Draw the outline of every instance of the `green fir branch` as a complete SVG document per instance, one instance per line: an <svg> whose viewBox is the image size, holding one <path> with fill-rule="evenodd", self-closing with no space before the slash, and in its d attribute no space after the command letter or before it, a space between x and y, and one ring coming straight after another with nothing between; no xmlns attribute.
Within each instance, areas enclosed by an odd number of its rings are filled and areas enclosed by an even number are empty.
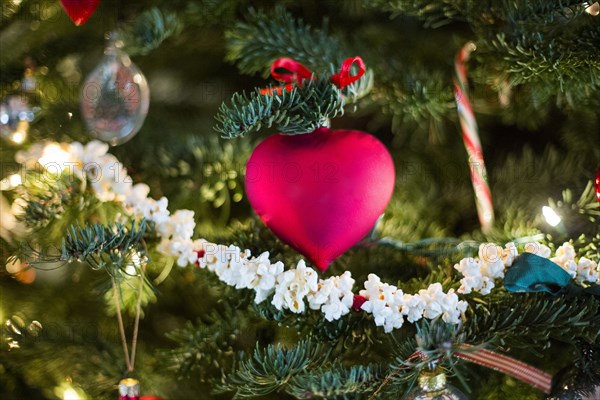
<svg viewBox="0 0 600 400"><path fill-rule="evenodd" d="M241 361L235 370L223 377L223 381L218 387L218 391L223 392L234 391L237 398L245 398L266 395L275 391L280 390L287 386L296 375L319 368L328 358L328 353L320 343L319 344L309 339L298 342L295 347L289 349L279 345L269 345L264 349L260 349L258 342L251 358Z"/></svg>
<svg viewBox="0 0 600 400"><path fill-rule="evenodd" d="M169 333L167 337L177 343L177 347L161 352L170 370L174 370L179 377L187 378L197 373L203 379L212 372L221 371L232 367L235 360L235 350L239 347L238 343L241 332L240 327L235 325L239 320L234 312L229 313L230 318L226 318L214 312L208 315L209 321L200 321L193 323L188 321L185 327Z"/></svg>
<svg viewBox="0 0 600 400"><path fill-rule="evenodd" d="M581 95L590 96L600 86L600 58L597 54L597 49L591 44L584 43L574 47L572 40L567 40L563 38L548 38L538 32L533 32L517 38L512 38L503 33L499 33L491 43L495 51L503 54L503 66L508 75L508 79L511 85L516 85L530 82L536 84L550 85L555 93L581 91Z"/></svg>
<svg viewBox="0 0 600 400"><path fill-rule="evenodd" d="M438 28L455 21L464 21L469 10L474 2L467 0L443 0L439 1L423 0L363 0L366 6L373 9L377 9L391 13L393 17L404 16L408 16L415 17L423 21L425 26L431 28Z"/></svg>
<svg viewBox="0 0 600 400"><path fill-rule="evenodd" d="M238 22L232 30L226 32L227 48L226 60L236 63L240 71L247 74L261 73L265 78L269 76L271 63L276 59L282 57L291 57L310 68L314 68L316 72L323 72L334 73L333 68L337 68L345 58L351 56L342 47L340 43L328 34L326 21L321 29L315 29L307 25L301 20L286 11L284 7L276 7L272 14L250 9L246 22Z"/></svg>
<svg viewBox="0 0 600 400"><path fill-rule="evenodd" d="M89 263L94 269L115 268L124 272L127 265L131 265L131 251L137 252L142 243L147 224L145 220L141 220L138 224L132 221L130 229L118 222L113 225L89 224L82 227L72 225L62 243L62 260L68 262L80 261Z"/></svg>
<svg viewBox="0 0 600 400"><path fill-rule="evenodd" d="M21 212L16 214L16 218L24 223L31 231L28 241L32 247L41 247L41 251L50 247L58 247L65 234L72 225L82 225L90 221L102 223L111 223L122 210L122 206L114 202L101 202L96 196L90 186L76 177L65 172L55 176L48 171L33 169L26 172L23 184L17 188L16 193L25 201Z"/></svg>
<svg viewBox="0 0 600 400"><path fill-rule="evenodd" d="M76 178L67 174L62 174L55 177L55 179L46 179L46 175L34 170L28 172L25 176L24 184L18 187L18 194L27 201L23 209L23 213L19 215L19 219L26 223L28 227L39 229L44 228L54 220L62 218L65 211L73 207L78 207L78 201L83 196L82 182Z"/></svg>
<svg viewBox="0 0 600 400"><path fill-rule="evenodd" d="M281 94L260 94L259 89L249 95L239 94L234 95L230 106L223 104L220 108L216 118L219 123L215 129L225 138L232 138L241 137L259 130L264 127L276 126L281 133L293 135L311 132L319 127L327 125L329 119L343 114L345 102L341 91L327 79L306 82L302 87L294 87L291 91L283 90Z"/></svg>
<svg viewBox="0 0 600 400"><path fill-rule="evenodd" d="M232 25L239 13L246 12L248 4L246 0L200 0L192 2L185 2L185 10L183 18L186 26L199 26L205 29L208 27L228 26Z"/></svg>
<svg viewBox="0 0 600 400"><path fill-rule="evenodd" d="M376 85L370 98L380 109L382 113L392 116L392 131L397 134L401 133L405 134L406 127L410 126L414 130L419 131L425 134L433 135L432 142L440 142L439 134L444 130L443 125L444 121L455 119L456 107L452 91L448 86L449 79L438 71L429 71L427 75L422 75L421 69L410 70L405 67L398 67L392 72L385 72L384 80ZM403 76L400 80L395 77L399 75Z"/></svg>
<svg viewBox="0 0 600 400"><path fill-rule="evenodd" d="M162 42L171 37L180 34L183 27L181 22L176 13L172 12L164 12L154 7L145 11L141 14L130 24L126 26L123 34L123 38L126 45L126 49L129 55L135 55L139 54L144 55L159 47Z"/></svg>
<svg viewBox="0 0 600 400"><path fill-rule="evenodd" d="M292 378L286 390L286 392L298 399L304 399L308 398L315 399L348 400L366 397L375 391L382 375L380 369L376 366L364 366L358 365L347 368L337 361L332 366L328 366L318 370L307 373L298 374Z"/></svg>
<svg viewBox="0 0 600 400"><path fill-rule="evenodd" d="M549 198L549 205L556 210L560 212L561 215L565 215L575 213L581 215L585 218L597 228L600 217L600 204L597 199L595 186L594 182L590 180L587 184L578 198L574 198L573 190L567 189L563 190L561 200L555 201Z"/></svg>
<svg viewBox="0 0 600 400"><path fill-rule="evenodd" d="M578 239L574 241L575 248L577 249L579 256L588 258L595 261L600 263L600 232L594 236L590 237L585 235L581 235Z"/></svg>
<svg viewBox="0 0 600 400"><path fill-rule="evenodd" d="M579 338L584 339L591 343L596 340L600 331L599 317L600 309L600 302L593 296L586 295L576 298L572 298L564 296L552 297L546 294L531 293L533 294L505 294L498 297L481 300L471 306L467 312L467 319L463 329L466 344L490 343L496 345L527 348L531 349L543 347L549 344L550 339L555 339L563 342L570 343Z"/></svg>

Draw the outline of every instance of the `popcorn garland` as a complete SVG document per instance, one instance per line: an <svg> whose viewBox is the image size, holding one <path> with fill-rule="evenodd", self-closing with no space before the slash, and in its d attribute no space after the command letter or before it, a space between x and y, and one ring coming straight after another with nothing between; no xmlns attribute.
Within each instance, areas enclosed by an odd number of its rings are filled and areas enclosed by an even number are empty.
<svg viewBox="0 0 600 400"><path fill-rule="evenodd" d="M479 250L479 258L464 258L453 267L462 274L461 285L457 292L463 294L468 294L475 291L485 295L489 294L495 285L495 279L504 278L504 271L513 264L514 259L519 255L515 243L507 243L504 248L491 243L481 244ZM525 251L550 260L562 268L580 285L587 285L599 282L600 267L596 262L585 257L575 260L576 251L570 243L566 242L557 249L554 257L550 258L551 248L533 241L525 245Z"/></svg>
<svg viewBox="0 0 600 400"><path fill-rule="evenodd" d="M324 279L319 278L317 271L307 266L304 260L300 260L294 269L285 270L282 262L271 263L268 251L253 258L250 252L233 245L228 246L211 243L203 239L192 239L195 227L194 212L190 210L177 210L171 215L167 208L169 199L163 197L157 201L148 197L149 187L142 183L134 185L125 168L113 155L107 153L109 145L98 141L92 141L85 146L76 142L69 145L52 143L34 145L26 152L17 153L17 161L28 167L38 162L49 171L61 172L66 169L84 182L90 182L98 200L122 202L127 213L134 218L144 218L153 222L161 239L156 251L177 259L177 264L182 267L193 264L215 273L221 281L238 289L250 289L255 291L255 303L261 303L273 295L271 303L277 310L289 310L297 314L306 312L306 305L313 310L320 310L327 321L334 321L349 313L351 308L373 314L375 326L382 326L386 333L401 328L405 321L413 323L423 318L432 319L440 317L448 324L458 324L469 303L459 299L457 293L468 294L474 291L487 296L495 286L495 280L503 278L506 268L510 267L518 253L514 243L508 243L505 248L489 243L480 245L478 258L464 258L453 267L463 275L459 290L444 292L441 283L435 283L415 294L406 294L395 286L381 281L377 274L370 274L362 289L356 297L352 290L355 282L349 271ZM550 260L562 267L580 284L598 282L600 270L597 263L584 257L576 260L573 246L565 242ZM551 250L546 246L533 242L525 245L525 251L547 258Z"/></svg>

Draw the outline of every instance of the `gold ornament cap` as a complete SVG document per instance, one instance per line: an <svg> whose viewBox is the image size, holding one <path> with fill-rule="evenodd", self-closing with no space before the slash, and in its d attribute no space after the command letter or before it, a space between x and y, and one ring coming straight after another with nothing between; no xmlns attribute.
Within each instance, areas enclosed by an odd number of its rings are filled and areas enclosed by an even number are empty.
<svg viewBox="0 0 600 400"><path fill-rule="evenodd" d="M140 395L140 383L137 379L131 378L125 378L120 381L118 386L119 388L119 393L123 398L123 396L136 397Z"/></svg>
<svg viewBox="0 0 600 400"><path fill-rule="evenodd" d="M419 375L418 382L421 389L426 392L433 392L441 390L446 387L446 376L442 368L437 368L432 371L422 371Z"/></svg>

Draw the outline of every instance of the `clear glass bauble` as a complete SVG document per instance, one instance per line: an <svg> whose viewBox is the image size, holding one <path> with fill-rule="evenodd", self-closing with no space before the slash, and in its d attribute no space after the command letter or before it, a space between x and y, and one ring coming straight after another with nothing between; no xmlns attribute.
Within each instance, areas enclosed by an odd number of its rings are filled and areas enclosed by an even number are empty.
<svg viewBox="0 0 600 400"><path fill-rule="evenodd" d="M81 109L83 118L91 135L112 145L121 144L131 139L140 130L147 115L149 106L149 89L146 78L140 70L121 49L123 45L116 35L112 34L108 46L105 50L105 55L98 66L92 71L86 79L81 94Z"/></svg>
<svg viewBox="0 0 600 400"><path fill-rule="evenodd" d="M600 360L598 356L598 351L600 351L600 345L588 343L584 341L579 341L577 347L577 356L573 364L563 368L556 373L553 379L553 386L550 395L546 397L546 400L596 400L600 399Z"/></svg>
<svg viewBox="0 0 600 400"><path fill-rule="evenodd" d="M447 384L445 373L439 369L432 371L422 371L419 376L418 381L418 386L409 392L405 398L408 400L468 400L468 397L459 390L451 385Z"/></svg>

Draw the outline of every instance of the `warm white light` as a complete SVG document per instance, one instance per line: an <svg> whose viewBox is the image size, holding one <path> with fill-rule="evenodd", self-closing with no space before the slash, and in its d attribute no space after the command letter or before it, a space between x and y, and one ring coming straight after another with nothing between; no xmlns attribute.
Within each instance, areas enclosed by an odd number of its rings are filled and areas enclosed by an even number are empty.
<svg viewBox="0 0 600 400"><path fill-rule="evenodd" d="M22 179L20 175L18 174L14 174L5 178L0 181L0 190L11 190L18 186L22 183Z"/></svg>
<svg viewBox="0 0 600 400"><path fill-rule="evenodd" d="M58 144L48 144L44 149L42 157L39 159L39 163L53 170L59 169L58 173L63 170L67 167L66 163L70 160L70 156L68 152L64 151Z"/></svg>
<svg viewBox="0 0 600 400"><path fill-rule="evenodd" d="M75 390L71 388L66 388L63 394L63 400L82 400L78 393Z"/></svg>
<svg viewBox="0 0 600 400"><path fill-rule="evenodd" d="M22 182L21 176L18 174L13 174L8 177L8 180L11 186L14 187L19 186Z"/></svg>
<svg viewBox="0 0 600 400"><path fill-rule="evenodd" d="M143 80L143 78L141 74L138 73L134 75L133 80L136 84L141 84Z"/></svg>
<svg viewBox="0 0 600 400"><path fill-rule="evenodd" d="M587 7L585 10L587 13L593 16L598 16L600 13L600 4L599 2L595 2Z"/></svg>
<svg viewBox="0 0 600 400"><path fill-rule="evenodd" d="M24 132L18 131L17 131L12 134L11 139L14 143L19 144L20 144L24 141L26 136Z"/></svg>
<svg viewBox="0 0 600 400"><path fill-rule="evenodd" d="M79 388L75 387L72 383L71 377L67 377L65 382L61 384L54 389L54 393L57 398L64 400L87 400L87 395ZM35 321L32 325L35 323L41 327L41 325Z"/></svg>
<svg viewBox="0 0 600 400"><path fill-rule="evenodd" d="M554 227L558 225L561 221L561 218L551 207L545 206L542 208L542 212L548 224Z"/></svg>

